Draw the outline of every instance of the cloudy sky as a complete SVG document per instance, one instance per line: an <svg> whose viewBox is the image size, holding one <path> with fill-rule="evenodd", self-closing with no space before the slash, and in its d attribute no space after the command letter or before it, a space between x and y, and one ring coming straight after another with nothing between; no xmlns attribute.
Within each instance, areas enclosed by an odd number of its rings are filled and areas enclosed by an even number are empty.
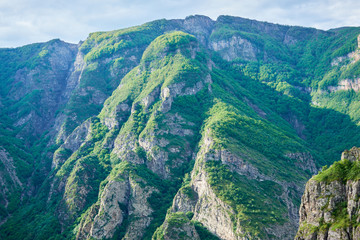
<svg viewBox="0 0 360 240"><path fill-rule="evenodd" d="M215 20L220 15L230 15L289 25L297 25L320 28L325 30L342 26L360 26L360 0L355 0L0 0L0 47L16 47L30 43L47 41L51 39L58 38L68 42L76 43L86 38L90 32L112 30L141 24L152 20L164 18L168 19L183 18L190 15L199 14L206 15Z"/></svg>

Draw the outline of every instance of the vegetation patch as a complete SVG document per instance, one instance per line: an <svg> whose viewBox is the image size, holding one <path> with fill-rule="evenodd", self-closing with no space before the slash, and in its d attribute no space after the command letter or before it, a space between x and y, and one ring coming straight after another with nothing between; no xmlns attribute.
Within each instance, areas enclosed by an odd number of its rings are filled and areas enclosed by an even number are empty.
<svg viewBox="0 0 360 240"><path fill-rule="evenodd" d="M312 178L317 181L329 183L333 181L339 181L343 183L345 183L349 180L359 180L360 178L360 162L356 161L352 162L346 159L343 159L343 160L336 162L331 166L329 168L325 168L315 176Z"/></svg>

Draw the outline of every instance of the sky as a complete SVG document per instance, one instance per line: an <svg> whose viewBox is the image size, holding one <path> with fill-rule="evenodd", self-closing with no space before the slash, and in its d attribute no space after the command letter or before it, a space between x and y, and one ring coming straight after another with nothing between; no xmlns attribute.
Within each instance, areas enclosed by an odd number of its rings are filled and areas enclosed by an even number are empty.
<svg viewBox="0 0 360 240"><path fill-rule="evenodd" d="M85 40L89 33L99 31L108 31L142 24L157 19L177 19L196 14L205 15L215 20L220 15L229 15L288 25L313 27L325 30L345 26L360 26L360 0L355 0L0 0L0 48L9 47L16 47L36 42L44 42L58 37L65 42L77 43L81 40Z"/></svg>

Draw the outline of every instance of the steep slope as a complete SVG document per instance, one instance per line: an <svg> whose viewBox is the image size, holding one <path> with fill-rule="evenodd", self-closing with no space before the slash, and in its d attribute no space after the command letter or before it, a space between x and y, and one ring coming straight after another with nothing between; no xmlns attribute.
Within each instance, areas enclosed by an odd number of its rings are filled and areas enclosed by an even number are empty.
<svg viewBox="0 0 360 240"><path fill-rule="evenodd" d="M295 239L360 239L359 218L359 164L360 148L353 147L352 149L344 152L341 157L341 161L335 163L328 168L324 168L319 174L310 179L306 186L305 192L303 196L300 211L300 227Z"/></svg>
<svg viewBox="0 0 360 240"><path fill-rule="evenodd" d="M67 94L66 92L69 87L68 74L72 67L77 51L77 45L65 43L59 40L53 40L49 42L41 44L33 44L22 48L10 49L3 49L0 51L2 75L1 76L1 97L3 121L8 117L13 121L12 125L21 129L18 135L25 139L25 143L29 144L45 131L49 131L54 123L54 116L56 112L66 100L62 97Z"/></svg>
<svg viewBox="0 0 360 240"><path fill-rule="evenodd" d="M339 83L336 93L349 94L355 98L349 99L352 106L341 111L334 106L344 99L328 97L331 88L324 79L332 72L349 71L357 78L356 63L358 27L326 31L297 27L284 26L222 15L215 21L203 16L192 16L182 20L160 20L127 29L90 34L87 40L77 46L55 41L39 45L28 53L24 50L33 46L3 51L5 66L13 64L17 54L9 58L9 52L24 51L31 56L45 56L40 62L29 60L35 68L45 67L39 81L50 85L32 84L34 77L23 78L24 85L35 86L30 89L41 104L33 106L26 94L10 102L16 93L3 92L0 99L2 115L1 163L5 166L0 173L0 182L3 186L0 237L7 239L105 239L175 239L183 237L192 239L292 239L298 226L298 208L304 184L322 165L331 164L342 150L359 142L360 136L355 113L346 110L355 108L357 92L341 87L341 79L331 82L332 87ZM19 112L23 101L36 113L50 122L40 128L24 126L37 126L36 118L32 115L19 126L14 123L24 115L8 114L13 104ZM24 70L22 65L11 70L0 82L5 86L17 86L13 76ZM58 56L65 67L59 68L44 64L51 61L51 56ZM51 82L51 76L57 76L62 88ZM27 55L17 61L26 63ZM326 97L332 101L314 101ZM25 207L16 209L20 201ZM35 94L37 89L47 94Z"/></svg>
<svg viewBox="0 0 360 240"><path fill-rule="evenodd" d="M59 40L53 40L42 44L34 44L20 48L0 50L0 66L1 72L0 81L1 85L0 102L0 131L1 171L0 180L1 184L0 201L2 211L0 215L0 223L8 215L15 211L20 202L25 201L39 186L47 174L43 169L50 168L47 153L55 150L48 143L49 139L44 137L45 133L51 131L55 121L55 115L63 103L63 96L66 91L68 73L71 69L77 50L77 45L65 43ZM43 136L43 140L39 139Z"/></svg>

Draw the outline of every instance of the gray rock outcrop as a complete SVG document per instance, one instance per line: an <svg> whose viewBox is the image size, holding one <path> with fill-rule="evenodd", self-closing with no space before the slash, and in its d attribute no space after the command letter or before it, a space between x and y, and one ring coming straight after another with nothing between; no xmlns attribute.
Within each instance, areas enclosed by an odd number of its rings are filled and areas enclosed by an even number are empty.
<svg viewBox="0 0 360 240"><path fill-rule="evenodd" d="M360 182L357 177L348 172L345 166L352 167L352 171L357 171L359 162L360 149L355 147L350 150L343 151L341 160L308 181L302 200L299 213L300 215L300 226L295 240L335 240L344 239L349 240L356 239L360 239L360 228L358 224L360 221L359 212L360 214L360 203L359 199L360 193Z"/></svg>

